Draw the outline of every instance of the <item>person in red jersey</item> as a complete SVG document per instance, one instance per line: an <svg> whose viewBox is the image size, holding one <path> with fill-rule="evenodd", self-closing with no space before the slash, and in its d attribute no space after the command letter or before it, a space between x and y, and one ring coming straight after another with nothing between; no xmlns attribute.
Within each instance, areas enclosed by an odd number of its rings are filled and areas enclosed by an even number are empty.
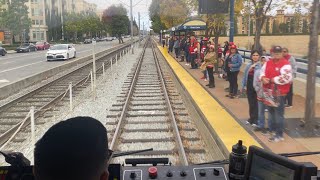
<svg viewBox="0 0 320 180"><path fill-rule="evenodd" d="M293 77L292 72L292 68L289 61L284 58L282 54L282 48L279 46L274 46L272 50L273 55L271 59L264 64L261 70L260 78L263 84L263 88L265 92L264 102L268 107L269 116L269 120L273 122L275 130L275 135L269 138L269 141L274 142L278 142L284 140L283 136L284 126L284 109L285 97L289 91L291 82Z"/></svg>

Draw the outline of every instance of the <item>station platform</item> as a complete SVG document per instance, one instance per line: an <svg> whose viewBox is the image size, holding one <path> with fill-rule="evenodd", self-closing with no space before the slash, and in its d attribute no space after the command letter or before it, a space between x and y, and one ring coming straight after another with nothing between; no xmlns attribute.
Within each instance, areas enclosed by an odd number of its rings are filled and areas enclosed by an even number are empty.
<svg viewBox="0 0 320 180"><path fill-rule="evenodd" d="M286 125L285 135L284 136L285 140L277 143L269 142L268 140L269 136L265 136L258 132L253 131L253 127L245 124L246 121L249 117L249 110L247 98L231 99L224 96L227 94L224 89L228 86L228 82L223 79L219 78L215 74L215 88L211 89L204 85L209 83L201 79L200 79L203 75L200 69L190 69L190 66L185 66L186 62L179 62L180 59L175 59L173 55L169 54L166 47L158 46L158 48L174 72L177 77L193 99L193 100L206 118L208 122L217 135L218 140L230 151L232 147L239 139L243 140L245 146L255 145L272 151L275 153L288 153L312 151L320 151L320 130L315 130L314 136L310 136L303 128L299 127L300 120L304 115L304 109L305 99L300 96L294 95L293 102L293 107L289 109L285 109ZM295 157L291 159L301 162L311 162L320 168L320 155L313 155L311 156ZM320 116L320 104L316 104L316 114ZM239 72L238 83L240 87L243 74Z"/></svg>

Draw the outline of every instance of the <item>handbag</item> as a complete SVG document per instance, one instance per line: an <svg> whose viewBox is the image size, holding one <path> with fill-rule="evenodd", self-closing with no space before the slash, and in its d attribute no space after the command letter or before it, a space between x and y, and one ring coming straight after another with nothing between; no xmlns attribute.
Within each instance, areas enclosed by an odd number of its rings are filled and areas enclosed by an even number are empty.
<svg viewBox="0 0 320 180"><path fill-rule="evenodd" d="M272 84L268 86L270 87L263 87L263 91L261 93L262 98L262 102L266 105L272 107L278 107L280 104L280 94L279 90L277 86L277 84Z"/></svg>

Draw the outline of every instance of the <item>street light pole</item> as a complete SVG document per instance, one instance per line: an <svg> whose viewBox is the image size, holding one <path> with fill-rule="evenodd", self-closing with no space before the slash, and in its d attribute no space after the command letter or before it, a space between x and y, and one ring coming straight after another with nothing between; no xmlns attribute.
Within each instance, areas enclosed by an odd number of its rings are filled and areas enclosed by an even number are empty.
<svg viewBox="0 0 320 180"><path fill-rule="evenodd" d="M131 31L131 42L132 46L131 44L132 48L132 54L134 54L133 41L133 14L132 10L133 12L132 8L133 10L132 0L130 0L130 15L131 23L130 21Z"/></svg>
<svg viewBox="0 0 320 180"><path fill-rule="evenodd" d="M233 42L234 40L234 6L235 0L230 0L230 31L229 42Z"/></svg>
<svg viewBox="0 0 320 180"><path fill-rule="evenodd" d="M141 35L140 31L141 33L140 26L140 12L138 12L138 16L139 26L138 34L139 42L139 46L140 44L140 33Z"/></svg>
<svg viewBox="0 0 320 180"><path fill-rule="evenodd" d="M250 1L248 1L248 15L249 13L248 18L248 49L252 48L251 47L250 41L251 27L251 14L250 5Z"/></svg>

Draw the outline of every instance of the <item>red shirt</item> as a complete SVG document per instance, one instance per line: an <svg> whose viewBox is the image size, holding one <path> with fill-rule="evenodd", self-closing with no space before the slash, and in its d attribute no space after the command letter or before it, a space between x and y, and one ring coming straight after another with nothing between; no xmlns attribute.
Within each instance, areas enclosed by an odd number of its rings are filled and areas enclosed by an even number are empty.
<svg viewBox="0 0 320 180"><path fill-rule="evenodd" d="M275 62L271 59L268 61L266 63L264 74L265 77L273 80L273 81L277 81L279 83L276 83L279 91L282 96L287 94L289 92L290 88L290 83L286 83L287 81L291 81L292 77L291 68L290 64L284 57L277 62ZM274 89L275 83L272 83L264 85L263 84L264 88ZM290 67L287 66L289 65ZM277 84L280 83L282 84Z"/></svg>

